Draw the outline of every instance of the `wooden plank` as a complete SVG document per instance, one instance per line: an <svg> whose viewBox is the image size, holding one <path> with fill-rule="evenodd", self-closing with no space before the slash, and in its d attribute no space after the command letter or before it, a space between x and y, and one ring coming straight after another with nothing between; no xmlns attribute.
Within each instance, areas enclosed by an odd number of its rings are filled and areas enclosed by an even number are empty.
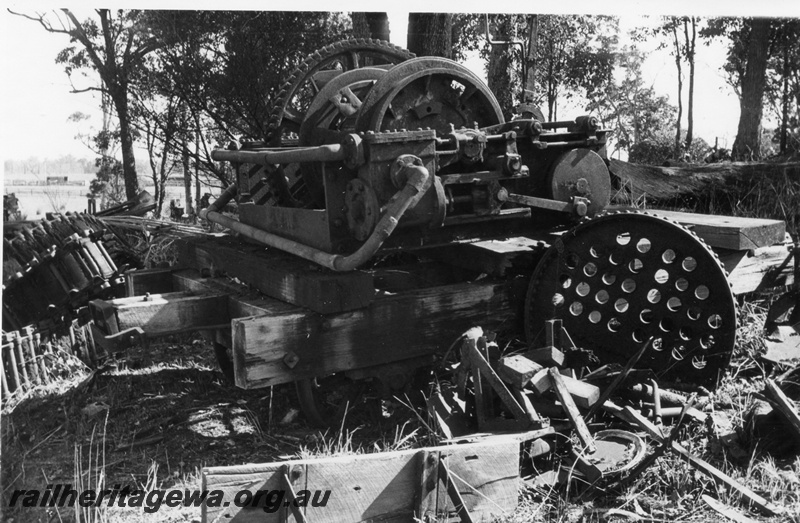
<svg viewBox="0 0 800 523"><path fill-rule="evenodd" d="M769 398L774 404L777 409L788 422L793 432L793 438L800 443L800 416L792 401L788 398L775 381L771 379L766 379L766 388L769 393Z"/></svg>
<svg viewBox="0 0 800 523"><path fill-rule="evenodd" d="M561 367L565 361L565 356L563 352L554 346L549 346L541 348L530 350L524 353L524 356L530 360L545 366L552 366Z"/></svg>
<svg viewBox="0 0 800 523"><path fill-rule="evenodd" d="M481 375L489 384L517 421L523 424L527 425L528 421L527 413L512 395L504 383L497 375L486 360L480 353L474 344L476 340L468 335L464 342L462 350L462 359L469 358L473 368L479 370ZM473 332L472 328L469 332Z"/></svg>
<svg viewBox="0 0 800 523"><path fill-rule="evenodd" d="M236 385L245 388L257 388L308 377L323 376L333 373L415 358L443 350L462 333L475 324L494 329L514 321L517 306L511 303L504 283L472 282L410 291L378 298L366 308L346 313L321 315L299 308L281 309L273 303L268 314L232 320L232 332ZM283 360L291 352L299 358L297 364L290 370Z"/></svg>
<svg viewBox="0 0 800 523"><path fill-rule="evenodd" d="M126 290L127 297L138 296L142 296L146 294L160 294L174 291L172 283L172 269L144 269L125 272Z"/></svg>
<svg viewBox="0 0 800 523"><path fill-rule="evenodd" d="M201 514L203 522L232 520L238 523L285 521L285 511L264 511L264 501L253 507L236 507L233 500L236 493L243 490L256 491L285 490L284 477L287 470L300 472L298 476L288 475L295 491L331 490L326 506L306 505L304 516L307 521L317 523L349 521L413 521L415 517L440 516L455 510L447 492L448 485L439 472L439 462L444 461L459 495L475 521L492 521L492 515L511 511L516 507L519 482L519 440L509 437L494 437L477 443L391 452L240 466L203 468L201 489L222 491L224 501L218 506L203 505Z"/></svg>
<svg viewBox="0 0 800 523"><path fill-rule="evenodd" d="M474 521L497 521L493 516L510 513L517 505L519 482L519 442L513 438L495 437L480 443L443 447L440 451L440 461L445 461L455 486L469 511ZM450 496L447 495L447 487L440 475L438 493L438 521L444 520L443 516L445 511L451 515L455 513L455 506ZM470 445L482 445L477 447L470 447Z"/></svg>
<svg viewBox="0 0 800 523"><path fill-rule="evenodd" d="M581 408L589 408L596 403L600 396L600 391L598 387L594 385L562 375L561 377L574 402ZM541 369L531 380L531 385L538 393L542 394L553 387L553 383L547 369Z"/></svg>
<svg viewBox="0 0 800 523"><path fill-rule="evenodd" d="M307 463L308 484L312 490L332 490L328 504L324 507L306 507L306 518L312 522L335 521L357 521L374 520L403 522L412 520L416 508L414 494L419 484L419 470L422 454L417 452L409 454L399 454L391 453L385 457L380 454L369 455L369 460L355 458L345 459L333 465L324 461Z"/></svg>
<svg viewBox="0 0 800 523"><path fill-rule="evenodd" d="M556 368L549 368L548 373L554 389L560 401L569 421L576 433L584 448L590 452L594 452L596 448L592 437L585 422L578 409L564 381L564 378Z"/></svg>
<svg viewBox="0 0 800 523"><path fill-rule="evenodd" d="M170 293L117 299L108 302L114 309L119 331L139 326L149 335L158 335L202 329L211 326L227 324L230 320L228 312L228 297L222 294L194 295L183 292Z"/></svg>
<svg viewBox="0 0 800 523"><path fill-rule="evenodd" d="M785 222L780 220L711 215L653 209L648 212L671 219L689 228L709 245L714 248L722 248L737 251L741 251L767 247L784 241L786 230Z"/></svg>
<svg viewBox="0 0 800 523"><path fill-rule="evenodd" d="M421 521L427 521L429 517L435 518L436 511L438 506L438 486L440 454L438 450L432 449L425 449L420 453L419 480L419 487L416 491L415 499L417 508L416 513L417 518Z"/></svg>
<svg viewBox="0 0 800 523"><path fill-rule="evenodd" d="M739 295L754 292L764 292L791 287L794 283L793 263L788 258L789 254L788 245L782 242L782 244L759 248L749 251L715 250L729 274L728 279L734 294Z"/></svg>
<svg viewBox="0 0 800 523"><path fill-rule="evenodd" d="M533 268L538 256L544 249L545 243L526 237L513 237L508 239L498 240L486 240L467 243L454 244L429 250L427 253L434 258L461 268L483 272L493 276L503 277L507 270L513 266Z"/></svg>
<svg viewBox="0 0 800 523"><path fill-rule="evenodd" d="M268 296L324 314L348 311L366 307L372 300L375 294L372 276L363 270L340 273L323 268L313 263L280 251L228 237L216 238L186 238L179 242L181 264L198 270L209 269L212 275L221 271L248 283Z"/></svg>

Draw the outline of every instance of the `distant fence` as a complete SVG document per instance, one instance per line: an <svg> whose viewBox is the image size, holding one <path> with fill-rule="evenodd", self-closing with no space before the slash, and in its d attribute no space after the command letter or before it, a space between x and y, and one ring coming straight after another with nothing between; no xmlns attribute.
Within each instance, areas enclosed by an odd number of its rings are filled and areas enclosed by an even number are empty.
<svg viewBox="0 0 800 523"><path fill-rule="evenodd" d="M88 182L84 180L74 181L63 180L60 176L58 179L36 180L13 179L7 181L6 186L84 186L88 185Z"/></svg>

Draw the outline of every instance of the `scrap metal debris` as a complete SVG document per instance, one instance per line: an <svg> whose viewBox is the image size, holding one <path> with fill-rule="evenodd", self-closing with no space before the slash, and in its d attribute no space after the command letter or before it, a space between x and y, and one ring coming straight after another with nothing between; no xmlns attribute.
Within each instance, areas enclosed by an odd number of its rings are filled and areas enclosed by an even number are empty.
<svg viewBox="0 0 800 523"><path fill-rule="evenodd" d="M467 438L468 433L522 432L547 427L551 429L524 445L522 476L528 486L538 491L569 486L560 492L586 500L611 492L618 492L635 482L663 455L671 453L714 481L719 487L735 492L744 504L766 515L780 514L783 509L701 458L680 442L688 422L713 428L715 417L699 409L714 405L710 397L670 390L669 383L657 383L651 370L635 368L641 357L651 349L650 340L645 341L624 367L604 366L590 372L584 367L569 368L570 352L584 349L571 345L572 339L557 319L548 323L548 346L519 353L502 354L490 333L474 327L463 335L459 361L444 361L437 392L428 400L428 409L438 429L450 441ZM795 407L775 381L767 379L767 398L791 429L793 437L800 443L800 418ZM717 437L735 435L731 428L718 427ZM733 510L710 498L716 511Z"/></svg>

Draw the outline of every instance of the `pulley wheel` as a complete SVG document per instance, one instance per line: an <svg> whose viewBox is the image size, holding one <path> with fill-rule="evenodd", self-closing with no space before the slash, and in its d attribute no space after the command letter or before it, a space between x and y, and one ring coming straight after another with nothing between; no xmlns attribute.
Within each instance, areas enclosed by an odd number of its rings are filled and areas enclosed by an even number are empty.
<svg viewBox="0 0 800 523"><path fill-rule="evenodd" d="M550 168L547 180L547 184L551 199L568 202L574 197L580 197L587 198L590 202L587 209L587 216L593 216L601 212L608 206L611 196L611 181L609 171L603 159L596 153L587 149L572 149L560 155Z"/></svg>
<svg viewBox="0 0 800 523"><path fill-rule="evenodd" d="M358 114L355 127L358 132L375 131L394 131L404 129L431 128L441 133L449 132L451 125L455 127L484 127L504 122L502 111L494 95L482 81L467 68L453 61L438 57L418 57L393 66L372 88L364 101Z"/></svg>
<svg viewBox="0 0 800 523"><path fill-rule="evenodd" d="M563 234L543 256L533 275L526 299L525 324L528 341L535 347L545 346L545 321L558 318L579 347L593 351L601 363L625 363L648 339L653 338L651 346L639 361L637 368L650 368L662 379L715 387L721 372L727 367L735 344L737 321L736 305L726 273L715 254L694 234L679 224L658 216L635 212L621 212L601 215L585 221Z"/></svg>
<svg viewBox="0 0 800 523"><path fill-rule="evenodd" d="M356 114L360 108L363 100L376 81L387 73L384 69L365 67L342 73L325 84L311 103L300 127L299 134L299 145L304 146L315 146L340 142L344 134L353 130ZM321 207L325 206L324 195L323 176L325 170L337 170L343 168L341 162L327 164L324 169L322 162L309 162L301 165L300 169L303 181L314 204Z"/></svg>

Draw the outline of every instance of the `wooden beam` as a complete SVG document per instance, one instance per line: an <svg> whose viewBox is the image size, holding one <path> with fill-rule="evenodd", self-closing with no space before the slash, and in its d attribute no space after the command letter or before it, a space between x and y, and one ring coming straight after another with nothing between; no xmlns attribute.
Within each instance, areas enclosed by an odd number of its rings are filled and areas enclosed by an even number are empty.
<svg viewBox="0 0 800 523"><path fill-rule="evenodd" d="M458 508L451 498L460 499L462 507L477 521L490 521L493 514L510 513L516 507L519 484L519 440L509 437L493 437L477 443L371 454L300 460L286 462L203 468L202 473L202 489L222 491L222 503L211 507L206 501L201 510L201 521L272 522L286 521L281 510L267 511L264 498L254 507L235 507L234 497L238 491L287 491L286 480L291 481L293 491L300 497L300 491L331 491L325 506L306 505L303 516L308 522L319 523L346 521L379 521L402 522L442 517ZM441 474L440 463L446 464L447 475ZM282 509L285 495L280 504Z"/></svg>
<svg viewBox="0 0 800 523"><path fill-rule="evenodd" d="M228 296L220 294L206 294L196 295L184 292L169 293L118 299L107 301L108 305L113 309L118 331L139 327L149 336L191 331L227 324L230 320L228 312ZM96 306L97 302L92 302L89 306Z"/></svg>
<svg viewBox="0 0 800 523"><path fill-rule="evenodd" d="M549 368L548 372L557 396L560 401L569 421L576 433L578 438L586 449L590 452L594 452L596 449L593 438L574 401L564 381L564 378L556 368Z"/></svg>
<svg viewBox="0 0 800 523"><path fill-rule="evenodd" d="M597 402L600 396L600 390L597 386L563 375L561 377L566 387L577 406L588 409ZM531 385L538 393L542 394L549 390L553 387L553 381L548 373L548 369L541 369L531 380Z"/></svg>
<svg viewBox="0 0 800 523"><path fill-rule="evenodd" d="M142 296L146 294L160 294L174 291L172 283L172 269L143 269L141 270L135 270L125 273L126 287L126 292L128 297L137 296Z"/></svg>
<svg viewBox="0 0 800 523"><path fill-rule="evenodd" d="M523 355L511 355L500 359L497 366L497 374L508 384L518 389L523 389L530 381L533 376L542 369L542 366L532 361Z"/></svg>
<svg viewBox="0 0 800 523"><path fill-rule="evenodd" d="M554 346L546 346L546 347L530 350L524 353L524 356L532 361L545 366L549 366L562 367L565 361L565 354L560 350Z"/></svg>
<svg viewBox="0 0 800 523"><path fill-rule="evenodd" d="M792 401L788 398L775 381L771 379L766 379L766 386L768 393L769 398L780 413L788 422L792 430L794 439L800 442L800 416Z"/></svg>
<svg viewBox="0 0 800 523"><path fill-rule="evenodd" d="M525 237L513 237L508 239L498 240L485 240L467 243L460 243L431 249L426 253L434 258L456 266L465 269L483 272L493 276L502 277L511 266L534 269L536 261L543 251L546 244L538 240Z"/></svg>
<svg viewBox="0 0 800 523"><path fill-rule="evenodd" d="M240 286L231 286L212 278L203 279L189 272L176 273L176 288L196 291L219 292L224 289L231 295L229 307L232 324L232 337L236 385L245 388L256 388L365 367L413 359L445 349L452 341L473 325L482 325L490 330L516 321L517 303L512 303L505 283L475 282L408 291L378 298L366 308L346 313L322 315L269 298L255 297ZM300 358L291 370L283 361L289 352Z"/></svg>
<svg viewBox="0 0 800 523"><path fill-rule="evenodd" d="M372 277L368 272L358 271L339 273L320 267L313 263L280 251L245 242L229 237L182 238L178 243L181 264L201 271L207 269L213 275L222 272L246 282L268 296L323 314L335 313L359 309L368 306L375 294Z"/></svg>
<svg viewBox="0 0 800 523"><path fill-rule="evenodd" d="M673 220L689 228L709 245L714 248L722 248L737 251L742 251L771 246L784 241L786 230L785 222L779 220L711 215L654 209L647 211Z"/></svg>
<svg viewBox="0 0 800 523"><path fill-rule="evenodd" d="M771 246L758 248L750 251L715 250L729 274L728 279L734 294L739 295L754 292L764 292L791 287L794 283L793 263L789 258L789 247L792 243L783 243Z"/></svg>
<svg viewBox="0 0 800 523"><path fill-rule="evenodd" d="M529 422L527 413L524 409L513 396L504 383L497 375L475 346L474 341L468 337L465 341L462 354L470 358L472 367L479 370L481 374L500 398L503 403L514 417L516 421L526 426Z"/></svg>

